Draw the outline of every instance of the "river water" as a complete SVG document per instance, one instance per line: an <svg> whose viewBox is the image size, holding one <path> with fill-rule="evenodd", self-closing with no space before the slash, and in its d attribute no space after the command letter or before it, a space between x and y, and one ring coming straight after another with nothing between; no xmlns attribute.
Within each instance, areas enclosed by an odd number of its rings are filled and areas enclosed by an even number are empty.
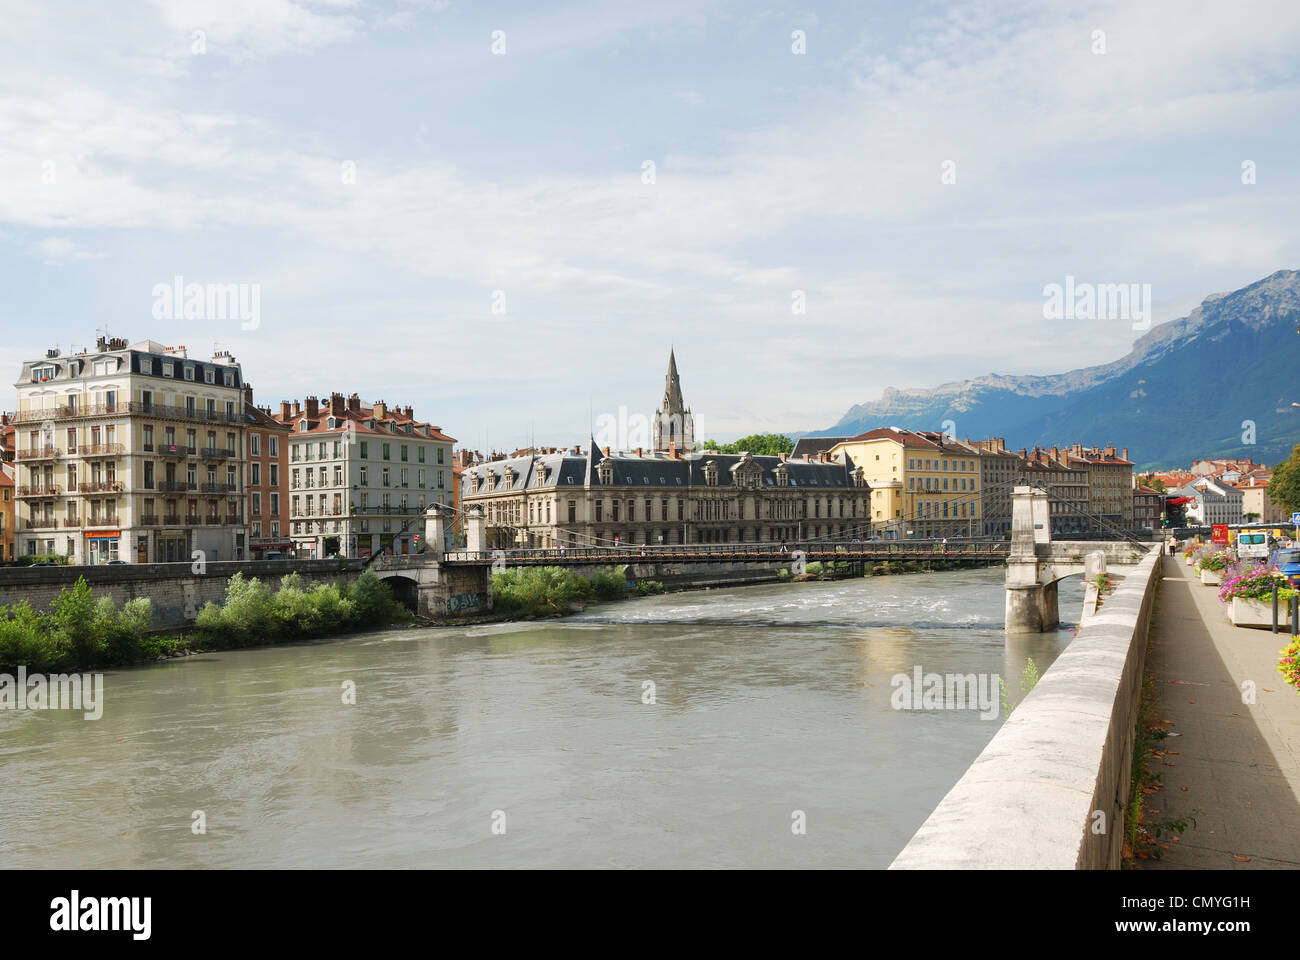
<svg viewBox="0 0 1300 960"><path fill-rule="evenodd" d="M216 653L106 673L103 717L95 722L70 711L0 711L0 862L7 867L397 867L885 867L993 735L1002 719L983 720L976 710L894 710L890 677L914 672L1000 674L1016 698L1027 656L1044 672L1070 639L1069 630L1005 640L1001 569L690 592L600 605L565 620L459 628L394 629L318 642ZM1080 580L1060 584L1061 619L1076 622L1082 599ZM355 705L342 702L347 682L355 684ZM201 810L206 833L191 828ZM805 833L793 832L800 810Z"/></svg>

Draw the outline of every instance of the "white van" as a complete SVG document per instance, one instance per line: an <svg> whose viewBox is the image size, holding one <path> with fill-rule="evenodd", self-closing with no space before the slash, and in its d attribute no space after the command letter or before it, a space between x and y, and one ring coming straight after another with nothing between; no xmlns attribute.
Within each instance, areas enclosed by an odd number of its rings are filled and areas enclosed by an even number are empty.
<svg viewBox="0 0 1300 960"><path fill-rule="evenodd" d="M1241 531L1236 540L1236 547L1237 555L1240 560L1267 560L1270 554L1267 531Z"/></svg>

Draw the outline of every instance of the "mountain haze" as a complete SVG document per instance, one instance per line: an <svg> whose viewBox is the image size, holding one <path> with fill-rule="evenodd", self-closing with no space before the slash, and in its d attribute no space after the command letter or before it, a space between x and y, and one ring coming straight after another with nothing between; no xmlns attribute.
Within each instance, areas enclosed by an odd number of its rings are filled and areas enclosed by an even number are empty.
<svg viewBox="0 0 1300 960"><path fill-rule="evenodd" d="M1187 316L1155 327L1139 339L1125 358L1106 364L1047 376L984 376L924 389L885 389L880 400L852 406L835 426L804 435L853 435L886 425L938 431L945 420L955 421L957 437L1005 436L1009 448L1085 443L1129 448L1130 456L1140 467L1188 466L1193 458L1208 456L1247 456L1270 464L1286 458L1300 437L1300 410L1289 405L1300 397L1300 271L1283 270L1232 293L1211 295ZM1255 443L1242 442L1247 420L1255 422Z"/></svg>

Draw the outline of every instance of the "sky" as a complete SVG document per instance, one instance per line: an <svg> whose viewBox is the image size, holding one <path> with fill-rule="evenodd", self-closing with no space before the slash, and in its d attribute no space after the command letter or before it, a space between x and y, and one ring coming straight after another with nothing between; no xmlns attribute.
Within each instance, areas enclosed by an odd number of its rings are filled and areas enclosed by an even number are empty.
<svg viewBox="0 0 1300 960"><path fill-rule="evenodd" d="M452 0L165 0L107 4L0 1L0 364L14 372L47 349L91 346L99 334L235 353L261 405L337 391L406 406L473 449L582 443L596 418L649 415L660 400L670 345L702 439L825 428L887 387L923 387L985 374L1050 374L1122 357L1139 334L1128 319L1048 319L1043 287L1065 281L1150 284L1154 323L1183 316L1203 298L1300 265L1300 3L1043 3L467 2ZM258 295L254 320L160 308L158 288L184 284L239 284Z"/></svg>

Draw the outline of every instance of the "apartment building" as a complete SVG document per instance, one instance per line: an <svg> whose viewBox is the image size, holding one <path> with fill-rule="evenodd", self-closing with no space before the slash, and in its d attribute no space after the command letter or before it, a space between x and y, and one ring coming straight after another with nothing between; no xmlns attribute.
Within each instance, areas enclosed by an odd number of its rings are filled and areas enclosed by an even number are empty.
<svg viewBox="0 0 1300 960"><path fill-rule="evenodd" d="M289 489L289 438L292 432L291 426L276 419L269 408L258 407L253 402L252 387L245 385L245 412L248 419L247 438L247 499L246 508L249 525L249 549L251 558L257 560L278 553L287 557L293 552L290 536Z"/></svg>
<svg viewBox="0 0 1300 960"><path fill-rule="evenodd" d="M1162 527L1163 497L1158 490L1136 483L1133 489L1133 529L1141 531L1154 531Z"/></svg>
<svg viewBox="0 0 1300 960"><path fill-rule="evenodd" d="M847 455L854 465L862 469L871 491L871 533L888 539L929 538L982 535L982 472L979 449L938 432L889 427L869 431L831 447L831 456Z"/></svg>
<svg viewBox="0 0 1300 960"><path fill-rule="evenodd" d="M14 537L15 521L15 468L13 464L0 461L0 562L11 562L15 556L15 541Z"/></svg>
<svg viewBox="0 0 1300 960"><path fill-rule="evenodd" d="M1229 484L1213 480L1207 477L1200 477L1177 491L1177 495L1194 498L1186 505L1185 516L1189 524L1207 525L1224 524L1239 524L1243 522L1243 493Z"/></svg>
<svg viewBox="0 0 1300 960"><path fill-rule="evenodd" d="M452 503L452 448L455 441L438 427L416 420L412 407L390 407L382 400L364 407L357 394L332 393L324 404L314 395L301 403L282 402L276 420L289 427L289 537L296 555L306 557L369 556L381 551L403 554L415 552L423 532L423 513L433 503Z"/></svg>
<svg viewBox="0 0 1300 960"><path fill-rule="evenodd" d="M1071 466L1087 471L1088 480L1088 510L1092 527L1099 528L1117 527L1123 530L1133 530L1133 463L1128 458L1128 449L1118 450L1112 446L1102 448L1088 447L1076 443L1066 451L1066 458Z"/></svg>
<svg viewBox="0 0 1300 960"><path fill-rule="evenodd" d="M1028 451L1020 450L1021 474L1026 484L1046 491L1049 499L1050 530L1053 537L1086 532L1093 527L1089 517L1089 474L1086 468L1072 461L1058 448L1044 448L1036 447Z"/></svg>
<svg viewBox="0 0 1300 960"><path fill-rule="evenodd" d="M624 453L598 449L593 440L585 453L573 450L492 460L463 467L461 500L468 508L478 504L485 512L489 548L507 548L769 542L788 540L865 538L870 491L862 474L846 458L798 461L782 456L727 455L705 450L682 456L671 444L668 453L646 450Z"/></svg>
<svg viewBox="0 0 1300 960"><path fill-rule="evenodd" d="M980 455L980 511L982 515L982 533L986 536L1003 536L1010 534L1012 515L1012 493L1015 486L1024 482L1024 472L1021 457L1015 452L1007 449L1004 438L999 437L980 441L964 441Z"/></svg>
<svg viewBox="0 0 1300 960"><path fill-rule="evenodd" d="M1243 494L1243 518L1258 522L1284 524L1290 522L1290 514L1271 501L1268 492L1268 485L1272 476L1272 471L1267 469L1259 469L1243 476L1235 483L1235 487Z"/></svg>
<svg viewBox="0 0 1300 960"><path fill-rule="evenodd" d="M185 346L170 347L148 339L129 346L126 340L100 337L95 349L66 356L51 348L43 359L25 362L17 384L18 408L15 414L18 512L17 549L21 554L66 554L75 563L190 561L197 550L208 560L246 559L248 533L244 511L245 430L242 368L229 352L217 352L209 362L190 357Z"/></svg>

